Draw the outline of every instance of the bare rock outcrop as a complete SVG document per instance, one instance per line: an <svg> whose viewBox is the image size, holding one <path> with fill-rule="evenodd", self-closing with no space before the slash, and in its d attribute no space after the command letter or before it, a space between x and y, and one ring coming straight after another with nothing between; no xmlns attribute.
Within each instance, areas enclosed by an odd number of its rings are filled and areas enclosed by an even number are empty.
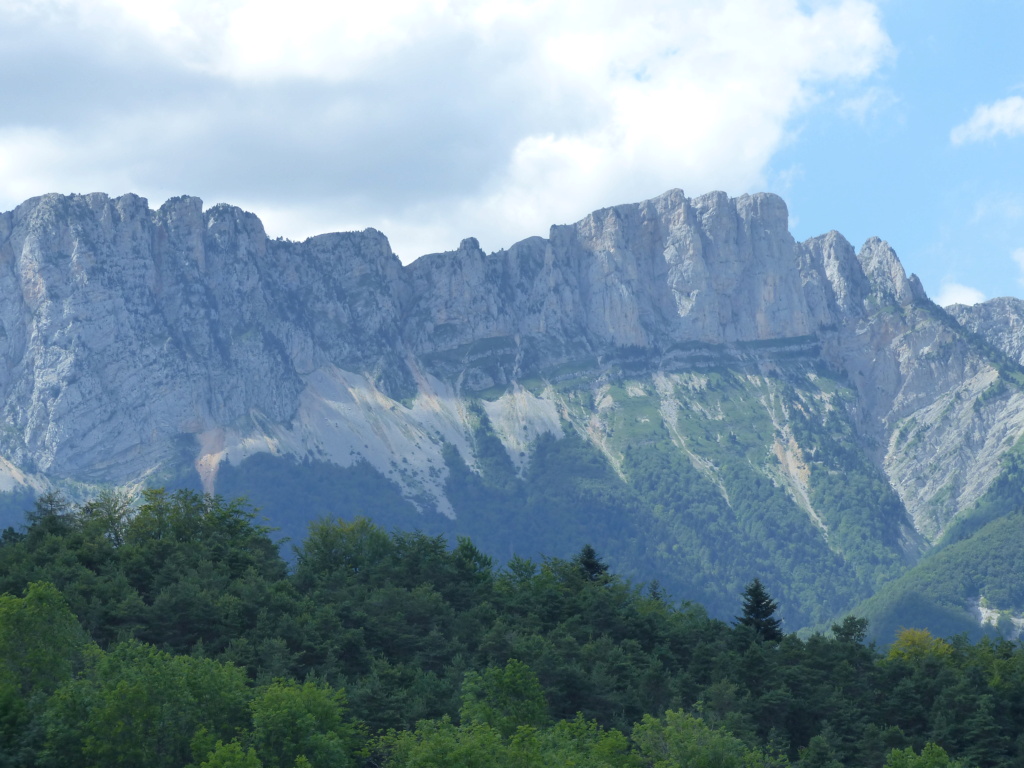
<svg viewBox="0 0 1024 768"><path fill-rule="evenodd" d="M1011 297L1001 297L973 305L956 304L946 307L946 311L966 328L982 337L1017 363L1024 364L1024 301Z"/></svg>
<svg viewBox="0 0 1024 768"><path fill-rule="evenodd" d="M710 364L741 364L782 371L794 361L823 366L848 383L856 396L840 406L856 426L863 450L875 457L925 537L933 538L992 481L1000 453L1024 431L1022 396L1016 389L974 405L1000 375L990 354L930 301L887 243L872 237L858 252L836 231L798 244L789 233L786 203L771 193L730 198L720 191L691 199L674 189L652 200L605 209L488 255L469 237L454 251L427 255L403 267L377 230L321 235L300 243L268 238L257 216L224 204L205 209L197 198L175 197L153 212L139 196L45 195L0 216L0 395L6 426L0 438L0 455L20 471L77 482L124 483L164 467L196 460L212 484L218 461L258 450L316 454L341 463L365 458L393 475L388 450L420 451L423 472L440 462L439 436L471 453L461 398L504 387L516 404L490 409L527 435L559 429L556 403L517 390L519 379L552 377L568 363L597 370L624 355L649 373ZM1024 303L1004 300L952 311L957 319L1019 361L1024 359ZM519 461L526 445L521 435L506 442Z"/></svg>

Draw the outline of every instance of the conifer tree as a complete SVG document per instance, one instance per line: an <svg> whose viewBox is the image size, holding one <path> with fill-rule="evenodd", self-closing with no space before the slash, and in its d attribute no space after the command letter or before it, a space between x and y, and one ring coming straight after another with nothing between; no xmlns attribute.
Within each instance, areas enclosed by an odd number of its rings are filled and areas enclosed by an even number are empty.
<svg viewBox="0 0 1024 768"><path fill-rule="evenodd" d="M750 627L760 639L766 642L780 642L784 636L781 627L782 623L780 619L773 617L778 605L771 597L758 578L754 578L743 592L743 616L736 617L739 624Z"/></svg>
<svg viewBox="0 0 1024 768"><path fill-rule="evenodd" d="M607 577L609 568L599 557L595 549L589 544L585 544L573 559L573 563L580 569L588 580L593 581L600 581Z"/></svg>

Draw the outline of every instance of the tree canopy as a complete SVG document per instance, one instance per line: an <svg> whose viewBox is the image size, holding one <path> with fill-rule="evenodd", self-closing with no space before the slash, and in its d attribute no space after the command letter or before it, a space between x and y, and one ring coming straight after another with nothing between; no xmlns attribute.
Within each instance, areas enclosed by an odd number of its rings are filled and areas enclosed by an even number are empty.
<svg viewBox="0 0 1024 768"><path fill-rule="evenodd" d="M573 560L513 558L500 569L469 541L381 529L365 520L322 520L311 527L290 567L247 505L197 494L152 492L133 505L112 497L82 506L47 498L19 531L7 531L0 540L0 766L108 766L294 768L325 766L672 766L679 765L862 768L930 766L1008 768L1024 761L1018 723L1024 721L1024 648L1007 641L940 638L910 628L885 652L865 644L865 620L847 616L827 634L785 635L775 616L776 604L758 579L734 599L740 616L733 625L710 618L700 606L675 602L661 589L627 583L586 547Z"/></svg>
<svg viewBox="0 0 1024 768"><path fill-rule="evenodd" d="M775 615L778 606L758 578L754 578L748 585L743 593L742 614L737 619L738 624L750 628L760 640L767 642L778 642L783 639L782 622Z"/></svg>

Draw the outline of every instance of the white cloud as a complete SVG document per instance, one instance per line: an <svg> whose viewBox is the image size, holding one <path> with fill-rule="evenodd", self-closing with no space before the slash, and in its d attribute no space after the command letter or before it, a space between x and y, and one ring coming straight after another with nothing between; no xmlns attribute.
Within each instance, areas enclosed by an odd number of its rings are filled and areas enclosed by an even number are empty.
<svg viewBox="0 0 1024 768"><path fill-rule="evenodd" d="M935 301L939 305L945 307L955 304L973 305L985 301L986 297L980 290L960 284L952 282L944 282Z"/></svg>
<svg viewBox="0 0 1024 768"><path fill-rule="evenodd" d="M46 62L49 45L76 51L69 38L94 46L91 61L108 61L108 70L81 73L82 83L99 83L88 99L65 93L60 116L31 120L30 95L57 86L26 81L4 118L0 121L0 208L42 191L136 191L158 202L161 195L188 193L245 205L265 218L270 233L298 237L333 228L375 226L385 231L404 258L453 246L464 236L475 235L491 250L607 205L642 199L680 185L693 194L721 188L735 194L761 187L768 162L787 139L790 121L833 83L867 78L892 54L875 4L866 0L802 3L797 0L525 0L388 0L367 4L255 0L50 0L46 3L0 0L0 10L18 7L27 40L39 35L38 61ZM22 151L40 135L55 152ZM17 71L39 72L28 56ZM31 27L31 8L47 8ZM137 84L116 79L140 71Z"/></svg>
<svg viewBox="0 0 1024 768"><path fill-rule="evenodd" d="M118 164L119 155L116 141L104 141L97 138L91 145L92 157L86 158L75 152L58 131L16 129L0 130L0 189L6 198L19 202L34 196L61 188L78 191L90 191L98 188L93 186L93 164L107 161L111 165L102 172L103 190L116 194L134 191L131 169Z"/></svg>
<svg viewBox="0 0 1024 768"><path fill-rule="evenodd" d="M971 117L964 123L953 128L950 134L950 140L954 145L987 140L1003 134L1011 137L1024 134L1024 97L1014 96L990 104L977 107Z"/></svg>
<svg viewBox="0 0 1024 768"><path fill-rule="evenodd" d="M840 113L856 121L862 125L879 116L891 107L899 103L898 97L890 89L876 86L871 86L857 96L846 99L839 106Z"/></svg>

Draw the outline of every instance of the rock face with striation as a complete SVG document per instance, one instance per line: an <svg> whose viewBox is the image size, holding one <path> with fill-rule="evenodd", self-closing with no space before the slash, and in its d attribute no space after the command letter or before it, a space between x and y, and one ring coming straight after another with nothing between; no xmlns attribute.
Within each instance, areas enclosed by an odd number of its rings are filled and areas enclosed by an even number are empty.
<svg viewBox="0 0 1024 768"><path fill-rule="evenodd" d="M256 216L225 204L206 209L198 198L174 197L154 212L139 196L45 195L0 215L0 397L6 425L0 440L2 485L123 484L180 467L194 467L206 490L215 490L219 468L264 453L350 466L364 460L400 485L421 506L454 516L445 486L453 446L471 469L478 468L473 413L485 412L517 468L524 471L538 436L572 431L597 447L628 482L626 439L636 424L661 421L663 438L736 507L728 488L730 470L707 450L736 438L718 399L712 406L710 371L728 370L770 429L746 447L743 461L784 491L840 561L849 558L822 503L812 474L840 471L821 465L821 449L801 442L800 419L847 425L854 445L899 496L899 547L912 558L983 494L998 472L1000 458L1024 432L1024 396L1016 385L994 389L1003 363L926 296L916 276L907 276L890 245L873 237L858 252L836 231L797 244L789 233L786 205L774 194L688 197L674 189L653 200L598 210L581 221L488 255L469 237L455 251L427 255L403 267L379 231L336 233L297 242L269 239ZM1024 360L1022 302L1004 300L952 311L958 320L1018 361ZM567 379L587 397L565 391Z"/></svg>
<svg viewBox="0 0 1024 768"><path fill-rule="evenodd" d="M424 257L407 266L415 300L408 306L406 338L419 352L429 352L490 337L515 334L564 345L568 356L581 347L591 350L628 346L663 347L682 340L715 343L801 336L814 331L801 281L798 252L789 233L785 203L774 195L745 196L732 201L721 192L690 200L677 189L651 201L600 210L574 225L552 227L548 240L534 237L487 257L474 239L465 240L458 251Z"/></svg>
<svg viewBox="0 0 1024 768"><path fill-rule="evenodd" d="M1024 301L1010 297L1001 297L971 306L956 304L947 307L946 311L958 320L965 328L981 336L1017 363L1024 363Z"/></svg>
<svg viewBox="0 0 1024 768"><path fill-rule="evenodd" d="M0 269L4 411L8 426L2 451L16 463L37 472L89 482L127 482L176 458L176 437L259 419L284 423L294 417L305 374L330 360L355 368L375 369L395 334L399 303L393 293L401 267L383 236L375 232L317 237L299 247L269 240L256 216L223 205L204 212L197 198L174 198L154 213L141 198L129 195L114 200L96 195L63 197L52 195L30 201L3 217Z"/></svg>

